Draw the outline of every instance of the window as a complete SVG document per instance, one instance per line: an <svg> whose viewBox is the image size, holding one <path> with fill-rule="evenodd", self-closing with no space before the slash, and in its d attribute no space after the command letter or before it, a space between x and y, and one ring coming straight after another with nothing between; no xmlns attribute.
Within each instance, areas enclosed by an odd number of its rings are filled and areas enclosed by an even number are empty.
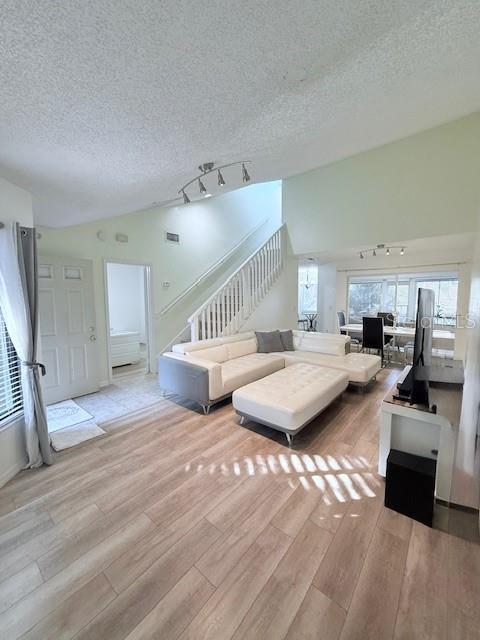
<svg viewBox="0 0 480 640"><path fill-rule="evenodd" d="M7 331L3 316L0 309L0 422L11 416L17 412L22 408L22 395L20 375L20 364L15 350Z"/></svg>
<svg viewBox="0 0 480 640"><path fill-rule="evenodd" d="M304 266L299 266L298 275L299 279L298 294L298 310L300 314L307 313L317 313L318 281L318 269L317 265L308 265Z"/></svg>
<svg viewBox="0 0 480 640"><path fill-rule="evenodd" d="M430 279L428 280L418 280L416 284L416 291L419 287L433 289L435 296L435 323L440 325L449 326L456 326L458 283L458 279L452 279L436 280Z"/></svg>
<svg viewBox="0 0 480 640"><path fill-rule="evenodd" d="M396 313L397 323L410 324L415 322L418 291L419 287L431 289L435 292L435 321L438 326L456 326L458 287L458 278L456 273L431 274L387 274L380 276L350 277L348 281L348 321L354 323L362 323L362 316L375 316L378 311L391 312Z"/></svg>
<svg viewBox="0 0 480 640"><path fill-rule="evenodd" d="M375 316L381 309L383 283L379 281L370 281L368 282L351 282L349 286L349 303L348 308L349 322L358 323L362 323L362 316Z"/></svg>

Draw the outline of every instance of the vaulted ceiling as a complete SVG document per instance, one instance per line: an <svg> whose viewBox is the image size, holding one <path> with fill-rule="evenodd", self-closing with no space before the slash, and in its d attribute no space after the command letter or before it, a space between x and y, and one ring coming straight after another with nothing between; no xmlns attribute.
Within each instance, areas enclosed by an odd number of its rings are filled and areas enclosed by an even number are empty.
<svg viewBox="0 0 480 640"><path fill-rule="evenodd" d="M61 226L129 212L175 198L178 188L195 174L197 165L205 161L228 162L245 158L253 160L250 171L255 182L285 177L405 136L480 109L480 5L477 1L383 0L269 0L209 0L205 2L185 0L3 0L0 21L0 175L32 191L36 218L40 224ZM240 171L232 169L224 174L229 189L240 186Z"/></svg>

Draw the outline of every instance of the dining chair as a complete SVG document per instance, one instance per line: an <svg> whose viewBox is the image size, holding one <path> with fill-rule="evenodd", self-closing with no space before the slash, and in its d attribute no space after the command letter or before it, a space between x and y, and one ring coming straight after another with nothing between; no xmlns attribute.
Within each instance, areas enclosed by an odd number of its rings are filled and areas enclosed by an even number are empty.
<svg viewBox="0 0 480 640"><path fill-rule="evenodd" d="M394 327L395 323L395 316L393 312L377 312L377 318L383 318L384 322L384 326ZM396 341L394 337L389 337L386 335L384 335L384 348L388 350L389 355ZM397 344L397 350L399 353L400 349Z"/></svg>
<svg viewBox="0 0 480 640"><path fill-rule="evenodd" d="M384 329L384 321L383 317L363 317L363 331L362 352L366 349L372 349L381 352L381 357L382 365L383 367L385 362L384 353L386 349L388 354L388 344L385 344L383 327Z"/></svg>
<svg viewBox="0 0 480 640"><path fill-rule="evenodd" d="M345 311L337 311L337 315L339 324L339 330L342 335L347 335L347 331L341 329L341 327L346 325L346 316ZM361 348L361 342L359 339L351 337L350 343L351 347L355 346L359 351Z"/></svg>
<svg viewBox="0 0 480 640"><path fill-rule="evenodd" d="M376 317L380 318L380 317L384 319L384 326L394 326L394 322L395 318L394 313L390 312L378 312Z"/></svg>

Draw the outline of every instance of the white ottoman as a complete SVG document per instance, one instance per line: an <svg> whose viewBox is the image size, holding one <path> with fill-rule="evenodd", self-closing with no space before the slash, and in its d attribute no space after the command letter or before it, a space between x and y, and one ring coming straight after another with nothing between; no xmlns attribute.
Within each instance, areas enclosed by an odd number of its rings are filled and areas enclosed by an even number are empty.
<svg viewBox="0 0 480 640"><path fill-rule="evenodd" d="M349 377L345 372L309 364L299 362L240 388L233 392L232 400L235 410L242 418L241 423L248 418L285 433L289 444L292 445L293 437L345 390L349 382Z"/></svg>

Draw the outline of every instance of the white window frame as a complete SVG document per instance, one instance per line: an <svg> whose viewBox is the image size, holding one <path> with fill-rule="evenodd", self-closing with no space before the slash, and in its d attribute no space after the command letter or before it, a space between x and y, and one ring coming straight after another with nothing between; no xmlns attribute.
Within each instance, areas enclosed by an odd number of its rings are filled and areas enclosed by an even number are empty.
<svg viewBox="0 0 480 640"><path fill-rule="evenodd" d="M378 282L382 283L381 308L379 311L386 312L393 311L387 307L387 290L388 284L395 283L395 308L392 310L396 313L397 309L398 293L398 285L404 283L408 282L409 288L408 304L406 322L410 323L415 321L417 298L416 291L419 283L427 281L457 281L457 317L458 315L458 302L459 280L459 274L456 272L426 272L404 273L390 273L386 272L373 275L352 275L347 278L347 322L350 322L350 285L359 283ZM456 322L452 325L456 326ZM453 326L450 324L445 326Z"/></svg>

